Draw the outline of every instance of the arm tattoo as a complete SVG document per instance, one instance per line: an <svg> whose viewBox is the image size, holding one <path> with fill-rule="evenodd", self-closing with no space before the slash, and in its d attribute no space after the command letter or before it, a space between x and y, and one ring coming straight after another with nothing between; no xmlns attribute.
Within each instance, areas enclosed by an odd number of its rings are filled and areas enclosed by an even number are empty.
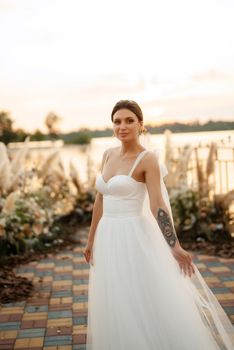
<svg viewBox="0 0 234 350"><path fill-rule="evenodd" d="M160 228L166 240L171 247L174 247L175 244L177 239L169 216L167 212L164 209L160 208L159 207L157 214L157 218L156 218Z"/></svg>

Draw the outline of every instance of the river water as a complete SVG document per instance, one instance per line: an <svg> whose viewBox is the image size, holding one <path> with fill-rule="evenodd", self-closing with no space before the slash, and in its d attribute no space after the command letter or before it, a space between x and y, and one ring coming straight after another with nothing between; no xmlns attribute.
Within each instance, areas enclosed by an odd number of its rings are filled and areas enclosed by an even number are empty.
<svg viewBox="0 0 234 350"><path fill-rule="evenodd" d="M65 169L67 176L69 172L69 163L72 162L78 172L81 183L87 181L88 168L90 169L92 174L95 175L99 169L103 153L108 148L120 145L120 141L114 137L103 137L101 138L93 138L90 145L65 145L61 147L58 147L61 159ZM219 150L219 159L231 161L227 164L224 164L226 168L221 171L228 173L229 180L229 187L227 190L234 188L234 130L229 130L225 131L200 132L180 133L170 134L170 142L173 150L188 144L195 146L208 146L212 142L216 142ZM145 148L150 149L158 149L162 151L161 156L163 161L166 138L165 134L157 134L149 135L140 135L140 141ZM43 157L52 152L52 148L43 148L41 146L37 148L30 148L31 158L35 158L38 154L43 153ZM207 158L208 149L207 147L207 152L204 152L203 158ZM217 169L217 173L221 173L219 168ZM226 174L222 178L226 178ZM16 151L12 149L13 152Z"/></svg>
<svg viewBox="0 0 234 350"><path fill-rule="evenodd" d="M86 181L87 177L87 167L91 168L95 172L100 165L103 153L108 148L120 145L120 141L114 137L105 137L101 138L93 138L91 144L88 146L72 145L66 145L61 148L61 155L65 168L68 169L69 163L71 161L77 169L79 173L81 181ZM218 147L220 148L221 154L219 154L219 158L226 160L230 160L230 165L229 173L231 171L234 182L234 170L232 162L234 163L234 130L226 131L203 132L183 133L170 134L170 141L173 148L181 147L187 144L195 146L208 146L212 142L216 142ZM151 135L141 135L141 144L148 149L154 149L156 148L162 151L161 155L163 161L163 155L166 138L164 134L155 134Z"/></svg>

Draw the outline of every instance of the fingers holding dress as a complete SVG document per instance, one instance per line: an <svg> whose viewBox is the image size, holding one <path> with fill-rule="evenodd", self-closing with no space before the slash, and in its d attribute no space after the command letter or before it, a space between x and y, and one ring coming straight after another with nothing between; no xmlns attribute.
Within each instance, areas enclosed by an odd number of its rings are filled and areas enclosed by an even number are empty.
<svg viewBox="0 0 234 350"><path fill-rule="evenodd" d="M182 272L186 276L187 274L190 278L194 272L195 273L194 265L192 261L191 255L186 251L182 248L180 246L179 250L178 248L172 250L172 252L180 267Z"/></svg>

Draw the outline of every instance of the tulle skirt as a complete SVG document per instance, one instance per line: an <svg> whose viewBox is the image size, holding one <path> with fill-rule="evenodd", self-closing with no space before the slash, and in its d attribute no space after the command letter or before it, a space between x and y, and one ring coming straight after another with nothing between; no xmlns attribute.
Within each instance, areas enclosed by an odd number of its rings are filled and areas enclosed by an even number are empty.
<svg viewBox="0 0 234 350"><path fill-rule="evenodd" d="M86 348L90 350L203 350L234 349L230 336L226 332L233 332L233 327L213 294L205 283L197 268L194 277L184 276L177 262L171 253L171 249L162 234L156 220L153 224L143 215L128 217L108 216L104 215L98 223L93 248L93 265L90 264L88 295L88 318ZM211 300L211 307L217 306L217 310L209 310ZM213 320L214 314L217 322Z"/></svg>

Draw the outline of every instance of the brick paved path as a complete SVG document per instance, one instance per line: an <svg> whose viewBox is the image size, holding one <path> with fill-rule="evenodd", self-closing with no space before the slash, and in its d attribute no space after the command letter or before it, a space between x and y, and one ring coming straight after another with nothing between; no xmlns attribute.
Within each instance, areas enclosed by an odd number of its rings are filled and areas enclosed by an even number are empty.
<svg viewBox="0 0 234 350"><path fill-rule="evenodd" d="M32 296L25 301L3 305L0 310L0 349L4 350L17 349L22 349L39 350L44 349L53 350L57 349L68 350L85 350L85 345L87 318L87 286L88 282L89 266L85 261L83 257L82 250L86 242L87 233L83 230L82 235L82 246L78 246L70 251L68 250L37 262L32 262L27 265L21 266L16 270L17 274L24 276L32 280L35 286L35 291ZM233 323L234 319L234 259L223 259L204 255L200 255L192 252L193 261L197 266L208 284L218 299Z"/></svg>

